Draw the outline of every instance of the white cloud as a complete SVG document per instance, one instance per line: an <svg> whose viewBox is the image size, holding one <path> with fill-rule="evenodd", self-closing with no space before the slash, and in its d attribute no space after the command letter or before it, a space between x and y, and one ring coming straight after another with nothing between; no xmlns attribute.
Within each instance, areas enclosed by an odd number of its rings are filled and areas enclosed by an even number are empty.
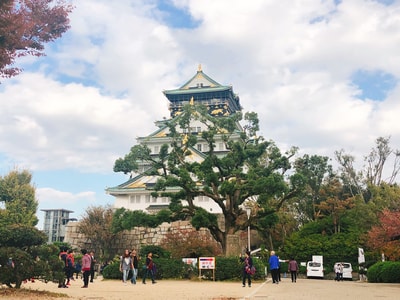
<svg viewBox="0 0 400 300"><path fill-rule="evenodd" d="M111 171L113 163L117 156L127 152L134 141L134 129L143 128L143 123L152 124L153 120L149 112L143 110L132 103L130 99L102 95L97 88L84 86L79 84L63 84L39 74L34 74L26 72L15 81L6 85L1 98L13 100L0 103L2 108L0 112L1 119L0 144L3 153L12 158L19 164L34 170L70 168L83 169L100 172ZM136 113L141 118L133 118Z"/></svg>
<svg viewBox="0 0 400 300"><path fill-rule="evenodd" d="M54 206L55 202L59 206L61 206L66 209L73 210L73 207L82 201L84 201L88 204L95 201L95 192L82 192L74 194L75 193L61 191L50 188L38 188L36 191L36 195L39 202L42 207L49 206Z"/></svg>
<svg viewBox="0 0 400 300"><path fill-rule="evenodd" d="M308 152L332 156L334 151L343 148L354 152L359 158L368 153L377 137L392 135L392 148L400 148L400 125L395 121L400 112L398 101L398 86L383 102L363 101L356 98L360 94L351 81L351 75L361 69L372 70L379 69L399 79L400 63L398 48L400 41L400 5L398 1L388 6L373 1L355 0L344 0L337 6L331 1L310 0L306 1L222 0L176 0L175 3L192 15L193 19L200 21L199 27L174 29L162 22L162 12L156 10L156 1L127 1L86 0L75 2L76 8L71 18L72 29L48 51L48 57L38 70L28 69L33 60L25 60L27 72L15 79L5 81L0 88L0 107L0 148L11 160L34 169L56 169L69 168L101 172L110 171L116 158L124 155L135 142L134 137L146 135L155 129L153 122L169 115L167 101L161 90L177 88L196 73L197 63L202 63L204 72L222 84L232 84L246 111L253 110L259 113L262 135L282 145L295 145Z"/></svg>

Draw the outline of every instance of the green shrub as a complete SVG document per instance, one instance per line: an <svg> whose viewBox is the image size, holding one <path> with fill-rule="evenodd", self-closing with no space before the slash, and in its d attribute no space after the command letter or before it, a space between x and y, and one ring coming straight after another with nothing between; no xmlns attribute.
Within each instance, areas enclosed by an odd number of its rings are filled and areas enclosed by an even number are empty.
<svg viewBox="0 0 400 300"><path fill-rule="evenodd" d="M159 246L155 245L145 245L141 247L139 255L142 259L143 260L145 260L147 256L147 255L150 251L153 255L153 259L158 258L170 258L170 252Z"/></svg>
<svg viewBox="0 0 400 300"><path fill-rule="evenodd" d="M14 283L17 288L21 286L22 281L26 279L31 277L34 273L34 264L35 262L30 255L26 252L20 249L13 247L2 247L0 250L0 282L10 287Z"/></svg>
<svg viewBox="0 0 400 300"><path fill-rule="evenodd" d="M280 271L282 274L287 273L288 269L288 262L281 262L280 265Z"/></svg>
<svg viewBox="0 0 400 300"><path fill-rule="evenodd" d="M379 262L373 265L368 269L367 274L368 281L377 283L381 282L390 283L400 283L400 262L394 262L389 261L385 262Z"/></svg>
<svg viewBox="0 0 400 300"><path fill-rule="evenodd" d="M156 279L171 278L178 279L189 278L193 276L197 272L197 268L193 267L192 265L188 265L184 263L181 259L159 258L152 259L156 266L156 273L155 275Z"/></svg>
<svg viewBox="0 0 400 300"><path fill-rule="evenodd" d="M305 266L303 266L299 264L299 274L306 274L307 270L307 267Z"/></svg>
<svg viewBox="0 0 400 300"><path fill-rule="evenodd" d="M216 262L215 279L219 281L235 279L241 278L242 275L243 265L237 258L223 257L216 257ZM203 269L202 272L203 274Z"/></svg>
<svg viewBox="0 0 400 300"><path fill-rule="evenodd" d="M13 247L0 247L0 282L10 287L20 288L22 282L26 279L34 278L38 280L46 281L53 281L57 282L64 277L63 264L58 256L58 249L53 245L42 245L40 246L32 246L29 250L29 252Z"/></svg>
<svg viewBox="0 0 400 300"><path fill-rule="evenodd" d="M104 268L102 274L104 279L122 279L122 274L119 269L120 264L119 260L114 259L109 265Z"/></svg>
<svg viewBox="0 0 400 300"><path fill-rule="evenodd" d="M388 262L383 265L381 275L382 282L389 283L400 283L400 262Z"/></svg>

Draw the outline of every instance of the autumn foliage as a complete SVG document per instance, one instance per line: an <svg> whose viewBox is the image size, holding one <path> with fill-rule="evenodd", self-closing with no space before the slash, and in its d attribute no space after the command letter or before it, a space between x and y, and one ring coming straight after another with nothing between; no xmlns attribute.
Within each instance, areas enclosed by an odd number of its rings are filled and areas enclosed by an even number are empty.
<svg viewBox="0 0 400 300"><path fill-rule="evenodd" d="M79 223L79 232L88 237L89 245L82 245L85 247L90 245L92 251L93 249L99 258L106 260L110 260L114 256L115 250L115 240L119 235L112 232L112 227L113 211L112 207L107 205L108 206L91 206L87 208L85 214L82 218Z"/></svg>
<svg viewBox="0 0 400 300"><path fill-rule="evenodd" d="M373 249L378 251L382 251L390 260L396 260L400 259L400 211L394 211L384 210L381 214L379 220L379 224L372 227L368 234L368 245Z"/></svg>
<svg viewBox="0 0 400 300"><path fill-rule="evenodd" d="M15 62L16 58L29 55L38 56L44 56L44 44L53 41L59 37L70 28L68 15L72 10L72 6L61 0L0 0L0 77L11 77L19 74L22 70L12 66Z"/></svg>
<svg viewBox="0 0 400 300"><path fill-rule="evenodd" d="M180 229L167 233L165 237L161 242L161 246L170 252L173 258L191 257L210 256L217 256L222 254L222 249L214 239L206 232L202 231L198 231L194 229Z"/></svg>

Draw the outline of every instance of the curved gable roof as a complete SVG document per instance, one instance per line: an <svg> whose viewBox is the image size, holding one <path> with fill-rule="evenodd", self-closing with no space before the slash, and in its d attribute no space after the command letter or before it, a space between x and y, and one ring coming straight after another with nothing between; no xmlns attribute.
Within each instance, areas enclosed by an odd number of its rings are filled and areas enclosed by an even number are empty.
<svg viewBox="0 0 400 300"><path fill-rule="evenodd" d="M178 89L168 90L163 91L164 94L167 95L186 93L190 92L193 93L215 91L230 90L233 88L230 86L226 86L222 85L207 75L202 71L201 67L200 65L196 74Z"/></svg>

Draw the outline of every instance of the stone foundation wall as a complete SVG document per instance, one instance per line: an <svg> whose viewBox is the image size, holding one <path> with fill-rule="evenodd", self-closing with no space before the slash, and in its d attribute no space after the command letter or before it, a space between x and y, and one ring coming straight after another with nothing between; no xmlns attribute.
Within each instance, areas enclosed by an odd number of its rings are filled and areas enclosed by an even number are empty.
<svg viewBox="0 0 400 300"><path fill-rule="evenodd" d="M123 232L120 236L116 238L112 249L117 254L121 253L122 254L125 249L136 249L140 251L141 245L160 245L166 234L172 232L180 230L193 230L193 228L189 222L190 221L176 221L178 222L167 223L163 223L159 226L155 228L137 227L131 230ZM70 244L73 248L82 249L82 248L91 249L91 243L89 238L80 233L78 229L79 225L79 222L69 222L66 227L66 232L64 241ZM200 235L204 235L211 239L211 235L207 229L203 228L196 232Z"/></svg>
<svg viewBox="0 0 400 300"><path fill-rule="evenodd" d="M116 254L121 255L125 249L136 249L140 251L141 245L160 245L166 234L172 232L180 230L194 230L189 221L177 221L170 223L163 223L156 228L138 227L128 231L124 231L120 236L116 238L112 246L112 251ZM64 241L70 244L73 248L80 249L84 248L90 250L92 250L90 239L79 232L78 228L79 226L79 222L69 222L66 227L66 232ZM244 236L240 233L228 237L227 255L236 255L242 251L246 247L247 235ZM196 232L201 235L204 235L208 238L213 239L208 229L203 228Z"/></svg>

